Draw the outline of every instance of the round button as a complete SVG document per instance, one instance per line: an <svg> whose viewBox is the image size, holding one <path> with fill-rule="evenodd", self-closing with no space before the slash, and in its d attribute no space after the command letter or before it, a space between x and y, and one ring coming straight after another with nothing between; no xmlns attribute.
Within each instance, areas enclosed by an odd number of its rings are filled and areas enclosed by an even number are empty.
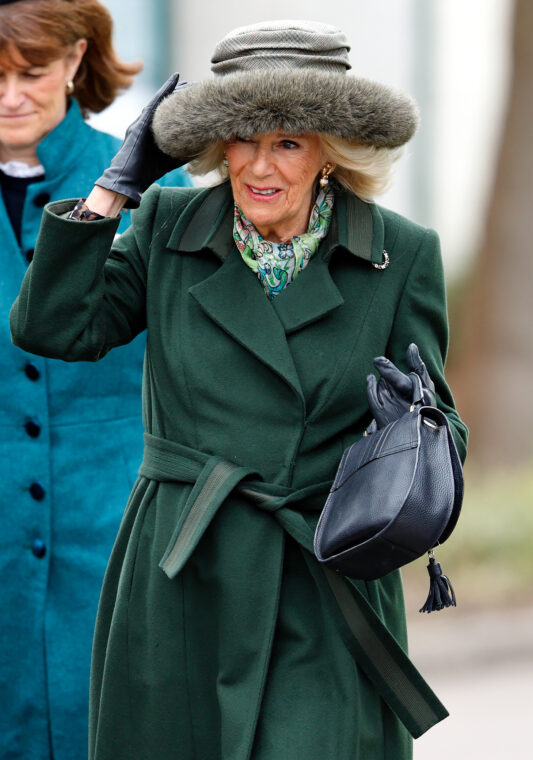
<svg viewBox="0 0 533 760"><path fill-rule="evenodd" d="M35 438L39 437L41 430L41 426L35 421L31 420L26 422L24 426L27 433L30 437Z"/></svg>
<svg viewBox="0 0 533 760"><path fill-rule="evenodd" d="M25 251L24 255L25 259L28 264L33 260L34 250L35 249L29 249Z"/></svg>
<svg viewBox="0 0 533 760"><path fill-rule="evenodd" d="M45 192L41 193L39 193L34 199L33 201L34 205L41 208L45 206L50 200L50 194Z"/></svg>
<svg viewBox="0 0 533 760"><path fill-rule="evenodd" d="M43 486L38 482L34 482L30 485L29 490L32 498L38 501L42 501L45 498L46 492Z"/></svg>
<svg viewBox="0 0 533 760"><path fill-rule="evenodd" d="M37 365L32 362L28 362L25 366L24 370L26 375L29 379L33 381L37 381L41 376L41 372Z"/></svg>
<svg viewBox="0 0 533 760"><path fill-rule="evenodd" d="M35 539L32 544L31 549L34 556L41 559L46 555L46 546L41 539Z"/></svg>

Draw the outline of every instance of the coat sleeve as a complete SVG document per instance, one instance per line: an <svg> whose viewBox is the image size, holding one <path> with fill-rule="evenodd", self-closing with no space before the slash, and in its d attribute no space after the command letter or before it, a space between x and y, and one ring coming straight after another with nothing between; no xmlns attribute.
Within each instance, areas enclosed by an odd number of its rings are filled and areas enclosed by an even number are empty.
<svg viewBox="0 0 533 760"><path fill-rule="evenodd" d="M129 342L146 327L145 299L148 261L153 226L160 190L159 186L154 186L145 194L140 209L132 215L132 223L126 232L114 241L119 219L109 219L87 222L69 220L60 215L72 209L74 201L62 201L50 204L45 209L33 260L25 275L19 295L11 310L10 321L13 343L23 349L39 355L71 361L98 361L112 348Z"/></svg>
<svg viewBox="0 0 533 760"><path fill-rule="evenodd" d="M432 230L426 230L407 276L402 294L395 316L387 356L403 371L408 372L405 354L408 346L412 341L417 344L430 376L435 383L438 407L446 413L461 460L465 460L468 430L456 411L452 395L444 376L444 368L448 346L449 335L444 275L438 235Z"/></svg>

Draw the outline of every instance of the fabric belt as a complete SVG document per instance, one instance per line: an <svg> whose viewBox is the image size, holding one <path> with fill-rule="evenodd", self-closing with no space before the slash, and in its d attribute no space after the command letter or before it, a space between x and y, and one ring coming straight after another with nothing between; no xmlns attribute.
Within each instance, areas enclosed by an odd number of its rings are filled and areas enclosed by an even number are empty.
<svg viewBox="0 0 533 760"><path fill-rule="evenodd" d="M139 475L156 481L189 483L193 486L159 566L170 578L174 578L182 569L198 544L204 532L227 497L234 490L259 509L271 513L287 533L299 543L310 571L316 580L326 603L339 622L340 632L351 654L373 684L380 695L402 722L413 737L417 738L449 714L425 681L359 589L342 576L320 565L313 554L313 531L302 513L320 511L332 482L319 483L302 489L292 489L262 481L254 470L173 442L145 433L145 449Z"/></svg>

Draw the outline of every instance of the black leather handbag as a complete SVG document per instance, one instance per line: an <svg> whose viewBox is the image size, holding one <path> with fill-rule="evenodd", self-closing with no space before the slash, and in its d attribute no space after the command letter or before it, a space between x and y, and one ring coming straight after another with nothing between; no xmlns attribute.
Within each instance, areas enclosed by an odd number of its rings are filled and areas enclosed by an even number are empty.
<svg viewBox="0 0 533 760"><path fill-rule="evenodd" d="M319 561L348 577L365 580L377 579L421 556L446 540L454 529L460 512L463 495L463 474L461 464L446 415L436 407L423 405L421 393L405 414L382 428L369 433L345 450L317 526L314 541L315 554ZM442 575L439 564L430 555L429 576ZM438 599L432 600L429 611L449 605Z"/></svg>

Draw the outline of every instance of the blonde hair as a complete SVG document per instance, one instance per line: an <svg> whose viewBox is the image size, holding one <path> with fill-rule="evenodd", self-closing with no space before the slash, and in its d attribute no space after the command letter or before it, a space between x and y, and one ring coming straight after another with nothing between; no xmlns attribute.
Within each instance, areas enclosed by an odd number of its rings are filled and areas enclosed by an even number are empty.
<svg viewBox="0 0 533 760"><path fill-rule="evenodd" d="M340 184L363 200L370 201L377 195L386 191L390 185L393 177L394 167L402 152L402 148L393 149L360 144L329 135L318 135L322 149L328 160L336 165L335 169L332 175Z"/></svg>
<svg viewBox="0 0 533 760"><path fill-rule="evenodd" d="M363 200L370 201L377 195L384 192L390 185L393 175L394 165L402 153L402 148L391 149L352 142L334 136L319 134L320 145L327 160L335 164L335 169L331 175L338 183ZM189 172L194 175L201 175L216 171L221 182L228 178L228 170L224 163L224 143L220 141L206 147L188 166Z"/></svg>

